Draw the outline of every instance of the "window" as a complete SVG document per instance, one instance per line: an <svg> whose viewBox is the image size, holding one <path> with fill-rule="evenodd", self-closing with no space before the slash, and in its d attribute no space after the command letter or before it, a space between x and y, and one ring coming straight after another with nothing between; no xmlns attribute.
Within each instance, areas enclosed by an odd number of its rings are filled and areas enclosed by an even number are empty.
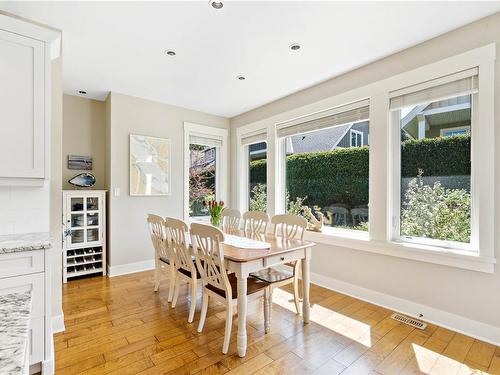
<svg viewBox="0 0 500 375"><path fill-rule="evenodd" d="M306 205L319 220L322 215L325 226L368 231L368 212L369 148L362 143L369 133L369 111L368 100L333 109L329 115L305 121L297 121L278 128L277 135L281 139L284 174L284 210L288 213L305 215L304 208Z"/></svg>
<svg viewBox="0 0 500 375"><path fill-rule="evenodd" d="M359 131L352 129L350 131L350 137L351 141L350 146L353 147L359 147L363 146L363 133Z"/></svg>
<svg viewBox="0 0 500 375"><path fill-rule="evenodd" d="M457 127L445 129L441 129L441 133L440 133L442 137L447 137L459 135L463 135L470 134L470 126L465 126L461 127Z"/></svg>
<svg viewBox="0 0 500 375"><path fill-rule="evenodd" d="M393 96L391 102L396 129L398 133L398 158L400 166L396 172L399 186L395 204L399 211L396 237L403 240L456 248L470 248L473 229L472 221L471 144L471 129L473 125L474 104L477 99L477 70L474 69L458 77L447 77L447 81L438 85Z"/></svg>
<svg viewBox="0 0 500 375"><path fill-rule="evenodd" d="M190 158L189 175L189 198L190 216L208 216L207 210L202 203L204 201L217 200L216 189L216 178L217 162L216 164L217 147L204 145L190 142L189 147Z"/></svg>
<svg viewBox="0 0 500 375"><path fill-rule="evenodd" d="M227 179L225 167L227 164L226 158L227 152L226 148L227 136L227 130L223 129L193 124L185 123L185 142L184 146L185 152L185 172L184 185L185 189L184 200L184 215L186 220L189 218L195 218L203 221L208 219L208 212L202 203L205 200L225 200L226 184Z"/></svg>
<svg viewBox="0 0 500 375"><path fill-rule="evenodd" d="M258 211L267 212L267 146L266 141L248 145L248 157L249 165L248 172L249 170L248 179L249 182L248 187L248 209L252 211Z"/></svg>

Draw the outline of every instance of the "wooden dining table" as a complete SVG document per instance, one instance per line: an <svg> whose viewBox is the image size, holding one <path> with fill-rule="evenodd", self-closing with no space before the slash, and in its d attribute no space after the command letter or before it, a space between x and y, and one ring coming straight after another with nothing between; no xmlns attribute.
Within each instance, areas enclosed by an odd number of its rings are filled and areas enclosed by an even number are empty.
<svg viewBox="0 0 500 375"><path fill-rule="evenodd" d="M271 248L265 249L253 249L236 247L236 246L224 243L223 251L227 270L235 273L237 280L237 301L238 323L237 346L238 355L243 358L246 354L247 346L247 333L246 329L247 307L247 279L251 273L270 267L295 261L301 261L302 271L302 277L303 299L302 307L303 323L309 324L310 312L309 292L310 286L310 270L311 248L316 244L309 241L298 239L289 240L282 237L271 234L252 234L239 230L226 231L225 234L235 235L269 243Z"/></svg>

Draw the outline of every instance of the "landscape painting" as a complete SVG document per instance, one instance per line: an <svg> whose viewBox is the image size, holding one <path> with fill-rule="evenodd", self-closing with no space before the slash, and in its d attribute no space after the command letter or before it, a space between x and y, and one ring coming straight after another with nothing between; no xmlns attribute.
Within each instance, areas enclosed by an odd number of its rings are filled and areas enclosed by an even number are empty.
<svg viewBox="0 0 500 375"><path fill-rule="evenodd" d="M74 155L68 155L68 169L75 170L92 170L92 157L88 156Z"/></svg>
<svg viewBox="0 0 500 375"><path fill-rule="evenodd" d="M147 196L170 195L170 190L171 144L169 139L147 136L131 134L130 137L130 195L135 196Z"/></svg>

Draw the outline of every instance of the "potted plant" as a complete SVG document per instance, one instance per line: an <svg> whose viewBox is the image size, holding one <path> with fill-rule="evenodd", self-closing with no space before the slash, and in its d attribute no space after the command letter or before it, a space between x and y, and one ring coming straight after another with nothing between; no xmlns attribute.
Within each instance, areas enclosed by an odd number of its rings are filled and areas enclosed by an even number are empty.
<svg viewBox="0 0 500 375"><path fill-rule="evenodd" d="M220 227L221 223L222 216L222 212L224 208L224 202L222 201L216 202L218 201L203 201L202 204L207 208L210 215L210 222L213 226L218 227Z"/></svg>

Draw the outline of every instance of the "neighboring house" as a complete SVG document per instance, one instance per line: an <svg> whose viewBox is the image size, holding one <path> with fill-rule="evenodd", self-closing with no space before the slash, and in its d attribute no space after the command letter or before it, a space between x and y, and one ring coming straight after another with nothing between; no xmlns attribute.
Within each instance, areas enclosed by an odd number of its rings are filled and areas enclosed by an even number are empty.
<svg viewBox="0 0 500 375"><path fill-rule="evenodd" d="M286 139L286 151L287 155L304 153L308 152L329 151L339 148L358 147L369 145L369 121L364 121L357 123L351 123L308 133L292 136ZM257 160L265 157L267 150L265 141L260 143L249 146L250 160Z"/></svg>
<svg viewBox="0 0 500 375"><path fill-rule="evenodd" d="M212 147L202 150L190 150L190 165L191 170L197 171L208 168L215 164L216 156L216 147Z"/></svg>
<svg viewBox="0 0 500 375"><path fill-rule="evenodd" d="M406 138L415 139L431 138L451 136L470 133L471 121L471 107L470 96L468 95L415 106L404 115L401 120L401 130L405 132Z"/></svg>

